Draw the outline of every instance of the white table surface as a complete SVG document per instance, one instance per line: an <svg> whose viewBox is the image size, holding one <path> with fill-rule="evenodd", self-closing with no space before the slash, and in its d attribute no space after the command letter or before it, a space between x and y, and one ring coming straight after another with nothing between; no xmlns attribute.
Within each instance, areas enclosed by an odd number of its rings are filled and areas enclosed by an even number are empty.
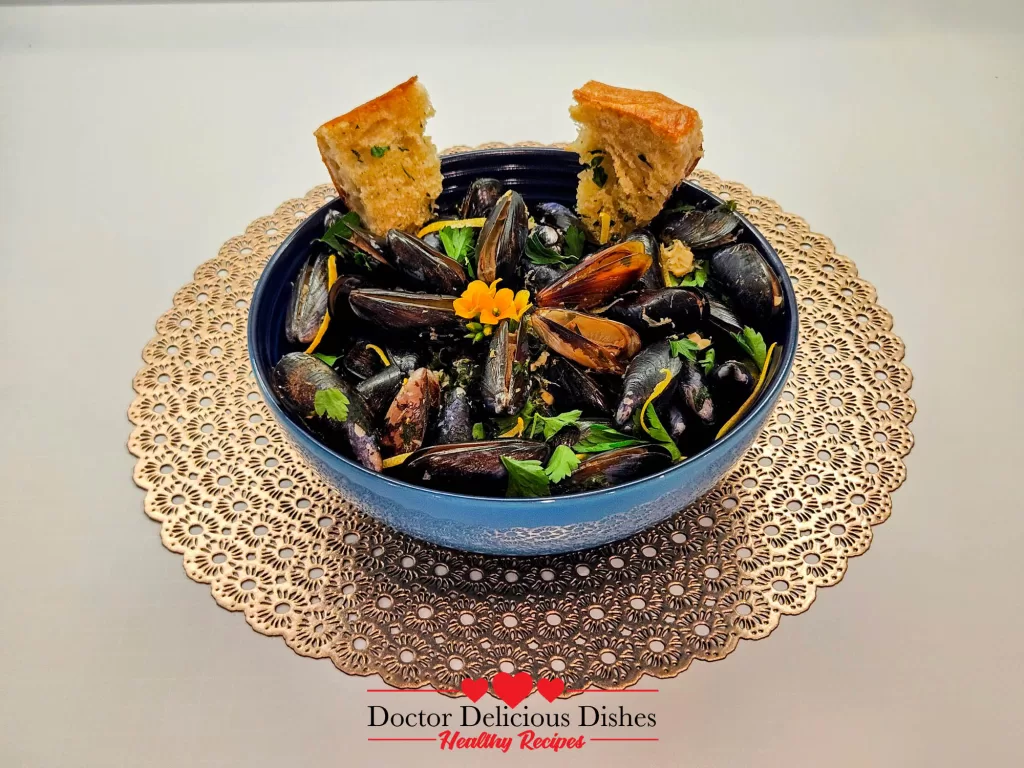
<svg viewBox="0 0 1024 768"><path fill-rule="evenodd" d="M499 757L434 752L419 744L366 745L367 681L291 653L280 640L261 637L183 575L180 557L161 548L157 526L144 516L126 448L131 382L156 319L195 268L255 218L327 179L310 134L314 126L418 72L439 112L429 128L438 146L498 140L564 140L574 135L567 111L571 89L590 78L661 91L699 108L705 123L706 167L774 199L832 238L876 287L906 345L919 410L908 479L871 548L804 616L786 618L772 637L657 685L658 743L644 747L608 744L579 753L533 756L530 764L706 766L1006 766L1020 763L1022 699L1021 501L1024 250L1019 233L1024 162L1024 18L1018 1L964 9L871 3L842 11L828 3L636 2L619 9L601 4L316 3L0 9L0 548L0 766L293 766L476 764Z"/></svg>

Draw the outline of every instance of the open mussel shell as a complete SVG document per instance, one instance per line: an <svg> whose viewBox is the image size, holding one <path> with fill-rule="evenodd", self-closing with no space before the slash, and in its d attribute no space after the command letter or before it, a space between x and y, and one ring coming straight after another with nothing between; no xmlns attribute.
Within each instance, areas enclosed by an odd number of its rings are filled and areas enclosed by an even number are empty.
<svg viewBox="0 0 1024 768"><path fill-rule="evenodd" d="M586 415L607 415L610 411L612 402L605 391L591 375L570 361L560 357L553 357L540 372L545 388L553 397L558 410L563 411L579 409Z"/></svg>
<svg viewBox="0 0 1024 768"><path fill-rule="evenodd" d="M357 317L379 328L402 332L419 331L448 327L458 323L453 304L455 297L432 294L411 293L378 289L356 289L349 294L349 304Z"/></svg>
<svg viewBox="0 0 1024 768"><path fill-rule="evenodd" d="M393 455L411 452L422 447L433 415L440 403L440 387L437 375L427 368L419 368L408 376L386 413L381 436L381 445Z"/></svg>
<svg viewBox="0 0 1024 768"><path fill-rule="evenodd" d="M387 366L378 353L366 341L357 341L334 365L335 370L346 372L358 381L362 381L382 371Z"/></svg>
<svg viewBox="0 0 1024 768"><path fill-rule="evenodd" d="M547 308L537 308L529 316L530 326L547 346L557 353L587 368L606 373L623 373L629 361L641 349L641 341L637 333L627 325L605 318L565 309Z"/></svg>
<svg viewBox="0 0 1024 768"><path fill-rule="evenodd" d="M398 393L407 374L404 370L395 365L391 365L358 383L356 389L364 399L368 409L374 418L378 418L384 413Z"/></svg>
<svg viewBox="0 0 1024 768"><path fill-rule="evenodd" d="M300 270L293 285L291 299L288 306L285 323L286 338L290 343L308 345L314 340L328 310L330 285L329 262L331 255L325 252L321 252L309 258Z"/></svg>
<svg viewBox="0 0 1024 768"><path fill-rule="evenodd" d="M530 388L530 378L528 368L528 351L527 334L522 326L516 331L509 331L509 321L505 320L499 326L497 331L493 334L481 382L481 393L484 406L492 415L509 415L517 413L522 409Z"/></svg>
<svg viewBox="0 0 1024 768"><path fill-rule="evenodd" d="M660 246L654 235L648 229L636 229L623 240L640 242L643 246L645 251L651 258L652 262L651 266L638 280L638 286L651 290L664 287L658 264Z"/></svg>
<svg viewBox="0 0 1024 768"><path fill-rule="evenodd" d="M355 224L347 224L351 234L346 238L341 238L345 243L362 256L368 271L372 272L380 268L390 272L391 266L386 254L386 246L384 241L372 233ZM329 228L333 222L329 213L325 220Z"/></svg>
<svg viewBox="0 0 1024 768"><path fill-rule="evenodd" d="M294 352L283 356L272 371L272 384L285 408L302 420L329 445L352 455L366 468L379 472L382 468L382 460L372 417L361 395L336 372L319 359L301 352ZM347 418L343 421L317 415L315 402L317 391L337 388L349 400Z"/></svg>
<svg viewBox="0 0 1024 768"><path fill-rule="evenodd" d="M504 495L507 484L507 471L501 461L502 456L522 461L527 460L547 461L550 449L546 443L516 439L499 439L497 440L431 446L417 451L395 470L396 475L410 482L435 488L474 495Z"/></svg>
<svg viewBox="0 0 1024 768"><path fill-rule="evenodd" d="M460 212L462 219L487 217L493 210L499 200L506 190L504 184L499 180L491 178L477 178L470 185L461 203Z"/></svg>
<svg viewBox="0 0 1024 768"><path fill-rule="evenodd" d="M563 237L571 227L575 227L585 234L586 230L577 214L570 208L561 204L553 202L549 203L541 203L534 206L534 218L538 224L554 228Z"/></svg>
<svg viewBox="0 0 1024 768"><path fill-rule="evenodd" d="M678 213L670 214L661 221L660 239L667 244L677 239L693 250L714 248L734 242L742 230L742 220L726 206L718 206L709 210L690 210Z"/></svg>
<svg viewBox="0 0 1024 768"><path fill-rule="evenodd" d="M472 438L472 407L467 390L462 386L452 386L444 395L437 421L437 443L446 444L470 442Z"/></svg>
<svg viewBox="0 0 1024 768"><path fill-rule="evenodd" d="M655 389L665 378L667 370L671 377L668 385L658 398L670 399L683 367L682 361L671 353L670 341L664 340L651 345L644 349L632 359L624 375L622 395L613 418L616 425L622 427L630 424L636 411L650 398Z"/></svg>
<svg viewBox="0 0 1024 768"><path fill-rule="evenodd" d="M617 449L594 455L582 460L572 475L553 487L556 493L561 494L588 491L610 487L658 472L669 467L673 460L665 449L655 445L644 445Z"/></svg>
<svg viewBox="0 0 1024 768"><path fill-rule="evenodd" d="M736 360L730 360L714 367L707 376L707 384L715 400L715 404L725 416L732 414L750 397L754 390L759 376L759 372L754 372L752 368Z"/></svg>
<svg viewBox="0 0 1024 768"><path fill-rule="evenodd" d="M528 231L528 211L524 200L517 192L510 190L503 194L489 215L478 237L476 249L477 257L477 277L490 285L495 279L503 279L503 287L514 288L520 286L516 267L525 248Z"/></svg>
<svg viewBox="0 0 1024 768"><path fill-rule="evenodd" d="M755 247L746 242L717 250L707 261L708 275L713 284L730 302L731 306L742 321L754 326L763 324L781 311L784 299L780 282L768 263Z"/></svg>
<svg viewBox="0 0 1024 768"><path fill-rule="evenodd" d="M395 267L404 282L414 288L438 291L447 294L459 294L467 285L467 277L464 269L459 263L429 246L425 242L414 236L392 228L387 234L387 243Z"/></svg>
<svg viewBox="0 0 1024 768"><path fill-rule="evenodd" d="M641 242L626 240L589 256L536 294L535 302L538 307L570 307L585 309L599 306L608 298L634 283L655 263Z"/></svg>
<svg viewBox="0 0 1024 768"><path fill-rule="evenodd" d="M670 335L695 331L703 325L707 319L708 307L705 295L699 291L688 288L672 287L631 292L615 300L602 312L603 316L625 323L639 332L643 339L648 340L664 338Z"/></svg>
<svg viewBox="0 0 1024 768"><path fill-rule="evenodd" d="M340 320L346 324L354 317L349 303L349 296L353 290L373 287L374 283L370 280L358 275L342 275L332 284L329 294L328 306L332 320L332 326L335 320Z"/></svg>

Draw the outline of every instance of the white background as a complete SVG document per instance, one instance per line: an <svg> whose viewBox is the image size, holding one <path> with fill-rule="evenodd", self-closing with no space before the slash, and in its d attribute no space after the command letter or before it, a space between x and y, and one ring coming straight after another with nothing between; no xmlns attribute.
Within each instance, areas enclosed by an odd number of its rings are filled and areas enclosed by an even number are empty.
<svg viewBox="0 0 1024 768"><path fill-rule="evenodd" d="M131 480L133 461L125 449L132 378L156 319L195 268L253 219L326 180L311 133L316 126L417 72L432 95L438 114L429 127L438 146L498 141L571 139L570 90L590 78L663 92L700 110L705 125L705 167L773 198L830 237L875 285L906 343L919 411L907 482L869 552L803 616L786 618L771 639L743 645L723 663L695 665L649 701L610 696L607 703L657 711L659 744L595 746L578 756L590 765L727 766L1000 766L1020 763L1021 669L1021 465L1024 251L1020 234L1024 161L1024 15L1019 2L954 4L673 2L501 3L247 4L0 9L0 576L0 765L12 766L428 765L441 757L421 744L366 745L366 681L292 654L280 640L260 637L183 575L179 556L164 551ZM533 757L531 764L571 764L561 755ZM481 756L455 755L450 764L478 765Z"/></svg>

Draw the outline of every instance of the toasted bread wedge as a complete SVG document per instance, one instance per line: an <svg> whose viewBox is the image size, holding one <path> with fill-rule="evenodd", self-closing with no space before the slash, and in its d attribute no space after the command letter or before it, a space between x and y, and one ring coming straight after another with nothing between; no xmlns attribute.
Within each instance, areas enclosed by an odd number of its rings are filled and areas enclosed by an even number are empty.
<svg viewBox="0 0 1024 768"><path fill-rule="evenodd" d="M594 238L600 237L602 212L610 216L610 236L620 236L648 223L656 216L674 189L694 168L702 155L702 122L697 112L658 93L620 88L591 81L573 92L576 101L569 113L579 126L578 136L572 147L588 167L580 174L577 195L577 210Z"/></svg>
<svg viewBox="0 0 1024 768"><path fill-rule="evenodd" d="M436 147L424 133L426 120L435 114L426 90L415 76L386 93L319 127L315 132L321 155L339 194L349 208L357 212L365 226L380 236L392 228L413 232L431 217L433 205L442 188L442 179Z"/></svg>

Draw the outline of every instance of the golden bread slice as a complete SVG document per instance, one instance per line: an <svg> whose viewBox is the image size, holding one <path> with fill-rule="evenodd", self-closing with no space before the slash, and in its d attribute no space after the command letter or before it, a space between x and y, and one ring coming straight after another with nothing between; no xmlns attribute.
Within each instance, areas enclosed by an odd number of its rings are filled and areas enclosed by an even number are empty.
<svg viewBox="0 0 1024 768"><path fill-rule="evenodd" d="M625 89L591 81L573 92L576 103L570 109L570 114L579 127L578 137L572 146L587 168L580 173L577 194L577 210L593 237L600 238L602 212L610 217L610 234L614 239L650 222L659 212L675 187L692 172L703 153L702 123L697 111L656 92Z"/></svg>
<svg viewBox="0 0 1024 768"><path fill-rule="evenodd" d="M357 212L365 226L378 235L383 235L391 228L414 232L431 217L434 202L442 189L442 179L436 147L424 133L426 120L435 114L427 92L415 76L386 93L319 127L315 132L321 155L339 195L350 209Z"/></svg>

